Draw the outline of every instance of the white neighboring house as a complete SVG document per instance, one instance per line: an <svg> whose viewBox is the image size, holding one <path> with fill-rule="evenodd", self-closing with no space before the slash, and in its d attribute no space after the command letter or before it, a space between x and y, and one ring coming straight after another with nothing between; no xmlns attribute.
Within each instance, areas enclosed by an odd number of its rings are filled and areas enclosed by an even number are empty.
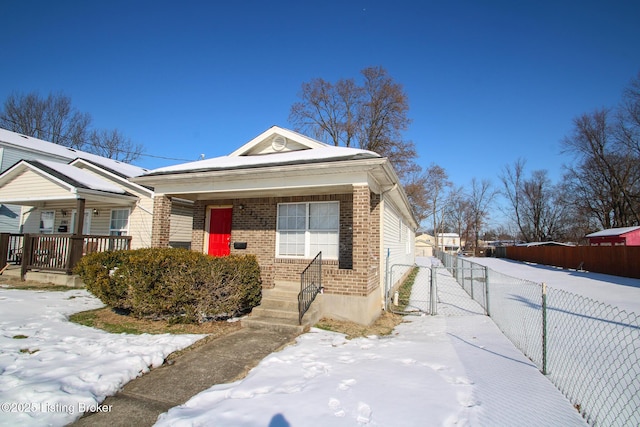
<svg viewBox="0 0 640 427"><path fill-rule="evenodd" d="M83 206L83 235L130 236L132 248L150 247L154 192L152 188L133 183L129 179L147 172L144 168L73 149L6 130L0 128L0 154L2 169L0 176L0 232L10 233L51 234L72 234L76 222L78 206ZM172 208L171 239L175 246L190 246L191 234L191 202L177 199Z"/></svg>
<svg viewBox="0 0 640 427"><path fill-rule="evenodd" d="M438 248L442 251L450 253L455 253L459 252L461 247L461 243L460 236L456 233L437 233L438 241Z"/></svg>

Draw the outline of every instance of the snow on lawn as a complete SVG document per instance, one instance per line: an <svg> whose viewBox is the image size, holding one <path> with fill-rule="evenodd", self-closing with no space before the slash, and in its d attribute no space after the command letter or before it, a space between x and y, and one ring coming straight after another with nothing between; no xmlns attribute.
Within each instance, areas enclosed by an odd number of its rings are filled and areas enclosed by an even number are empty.
<svg viewBox="0 0 640 427"><path fill-rule="evenodd" d="M108 396L114 394L127 382L154 367L160 366L170 353L188 346L203 337L199 335L148 335L112 334L68 322L68 314L102 307L102 303L83 289L57 292L0 289L0 426L39 426L46 425L61 426L69 423L80 417L84 411L99 404Z"/></svg>
<svg viewBox="0 0 640 427"><path fill-rule="evenodd" d="M160 416L157 426L335 426L515 426L587 426L579 414L552 384L509 342L487 316L473 314L462 316L411 316L388 337L370 337L348 340L341 334L314 329L298 338L296 344L267 357L241 381L212 387L179 406Z"/></svg>
<svg viewBox="0 0 640 427"><path fill-rule="evenodd" d="M496 271L510 276L528 280L538 283L545 283L550 287L586 297L596 301L610 305L629 312L640 314L640 279L636 279L574 270L566 270L556 267L521 262L498 258L490 258L470 257L465 259L486 266Z"/></svg>

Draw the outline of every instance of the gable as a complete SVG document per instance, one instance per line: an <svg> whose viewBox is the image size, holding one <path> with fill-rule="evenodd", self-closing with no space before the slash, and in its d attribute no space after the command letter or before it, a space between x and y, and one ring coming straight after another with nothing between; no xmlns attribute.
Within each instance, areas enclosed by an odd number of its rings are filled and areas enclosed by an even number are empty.
<svg viewBox="0 0 640 427"><path fill-rule="evenodd" d="M328 147L328 145L293 131L275 126L273 126L267 130L239 148L230 154L229 157L246 156L273 154Z"/></svg>
<svg viewBox="0 0 640 427"><path fill-rule="evenodd" d="M38 173L31 169L25 169L4 185L0 187L0 197L3 201L18 200L23 200L31 198L35 198L40 195L46 194L48 198L62 198L70 196L70 188L57 183Z"/></svg>

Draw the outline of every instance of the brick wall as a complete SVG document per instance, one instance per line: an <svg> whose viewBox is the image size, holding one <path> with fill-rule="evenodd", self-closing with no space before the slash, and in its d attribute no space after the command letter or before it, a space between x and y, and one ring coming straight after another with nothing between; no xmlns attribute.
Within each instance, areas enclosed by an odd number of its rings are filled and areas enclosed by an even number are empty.
<svg viewBox="0 0 640 427"><path fill-rule="evenodd" d="M170 219L172 203L171 199L166 196L163 195L154 197L151 247L169 247L170 233Z"/></svg>
<svg viewBox="0 0 640 427"><path fill-rule="evenodd" d="M355 187L352 194L344 194L227 200L197 201L194 206L192 248L197 251L204 247L206 212L207 206L233 205L232 233L231 242L247 242L247 249L231 249L231 254L252 254L256 256L260 265L264 288L274 287L274 279L299 282L301 273L311 260L295 259L275 259L277 208L278 203L287 203L321 201L340 201L340 223L339 260L323 260L323 283L326 293L345 295L368 296L379 283L378 271L379 255L379 211L380 199L378 195L371 194L367 185Z"/></svg>

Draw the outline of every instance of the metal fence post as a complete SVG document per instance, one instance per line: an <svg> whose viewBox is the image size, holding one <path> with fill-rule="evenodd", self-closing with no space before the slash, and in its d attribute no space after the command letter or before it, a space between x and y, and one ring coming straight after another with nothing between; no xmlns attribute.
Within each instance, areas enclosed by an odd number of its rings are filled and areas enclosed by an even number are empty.
<svg viewBox="0 0 640 427"><path fill-rule="evenodd" d="M431 315L437 315L437 303L436 299L437 291L437 267L432 266L431 271L431 289L430 296L431 308L430 306Z"/></svg>
<svg viewBox="0 0 640 427"><path fill-rule="evenodd" d="M489 267L486 266L484 267L485 271L485 307L486 315L490 317L489 291L489 282L490 284L489 275L490 271Z"/></svg>
<svg viewBox="0 0 640 427"><path fill-rule="evenodd" d="M390 250L388 247L387 252L385 270L385 302L384 300L385 308L385 312L388 308L388 302L391 298L390 293L390 285L389 264L390 254Z"/></svg>
<svg viewBox="0 0 640 427"><path fill-rule="evenodd" d="M546 283L543 282L542 285L542 371L543 375L547 375L547 309L547 288Z"/></svg>
<svg viewBox="0 0 640 427"><path fill-rule="evenodd" d="M471 270L471 282L470 293L471 299L474 299L474 281L473 272L474 268L472 265Z"/></svg>

